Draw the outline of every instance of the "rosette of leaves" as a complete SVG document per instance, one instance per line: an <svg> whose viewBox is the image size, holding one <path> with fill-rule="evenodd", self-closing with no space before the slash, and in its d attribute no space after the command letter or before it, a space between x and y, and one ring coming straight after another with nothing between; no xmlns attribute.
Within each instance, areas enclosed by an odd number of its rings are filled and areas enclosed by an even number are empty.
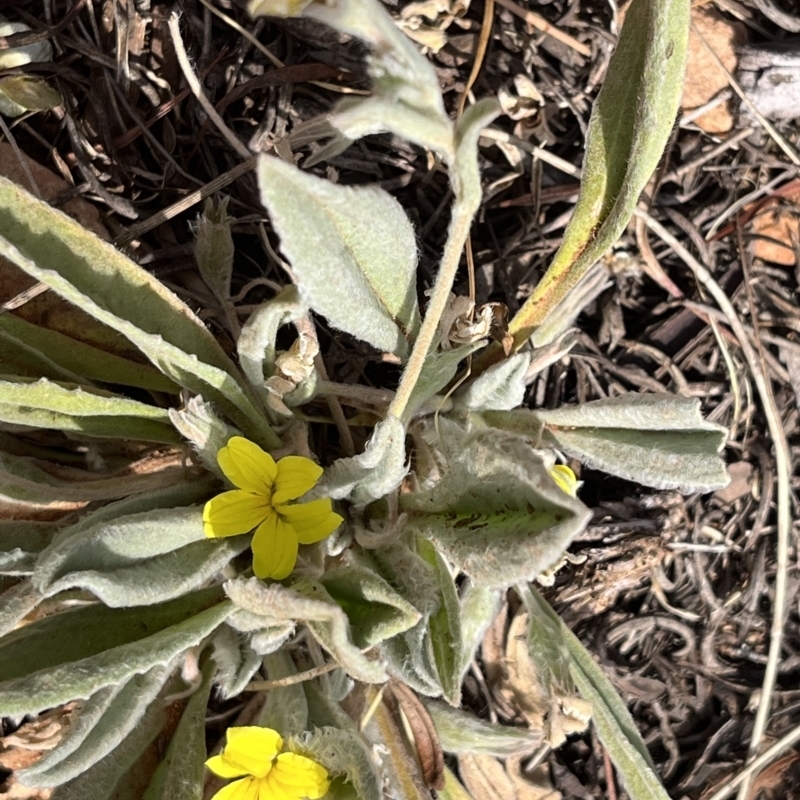
<svg viewBox="0 0 800 800"><path fill-rule="evenodd" d="M639 395L551 411L522 409L532 356L524 350L488 368L444 397L463 360L481 344L442 348L440 322L481 191L476 140L498 110L493 100L478 103L455 123L446 115L435 74L375 0L280 4L259 0L253 12L302 14L362 38L371 48L372 97L342 102L326 119L331 141L315 155L318 161L364 135L388 130L440 155L448 168L455 203L437 282L423 318L417 302L415 231L397 202L379 187L342 187L274 157L259 158L261 196L298 282L258 308L240 331L230 296L232 241L225 206L208 206L198 228L197 263L237 339L238 367L189 308L144 270L64 215L0 178L0 254L75 310L80 322L65 332L16 315L1 315L0 495L31 520L1 523L0 710L17 717L76 700L81 702L64 740L21 776L31 786L57 787L53 798L103 800L132 777L144 752L154 746L161 761L141 791L146 800L196 798L202 793L205 707L214 688L224 698L237 696L260 671L272 687L255 722L278 730L333 775L331 797L378 799L384 779L404 798L427 796L386 705L362 732L342 708L373 700L369 686L391 679L421 695L446 702L415 713L448 752L508 755L527 750L540 733L499 729L459 709L462 679L506 589L515 585L532 610L538 601L524 585L556 563L591 513L551 477L558 452L649 485L701 492L726 483L719 454L725 430L702 421L695 400ZM202 503L220 488L216 453L236 433L273 452L308 436L308 422L295 411L317 397L341 394L380 418L363 453L333 461L313 493L343 501L344 533L309 550L301 568L282 583L266 583L250 577L247 535L210 541L203 536ZM684 0L635 0L609 75L632 69L640 85L617 106L603 103L603 120L612 126L634 118L650 132L646 144L615 154L606 167L615 180L586 182L583 206L622 220L665 140L676 104L668 96L655 126L639 113L640 103L654 103L657 81L646 67L671 35L673 64L684 58ZM601 711L597 727L635 799L665 796L650 772L643 790L635 776L650 763L622 703L590 667L591 657L549 616L549 624L529 633L553 658L541 667L555 691L579 690ZM382 405L366 387L338 387L316 374L313 332L307 321L311 312L405 364L401 383ZM335 668L329 675L292 683L299 669L325 657ZM278 330L294 325L298 344L286 354L278 350ZM167 734L167 706L180 701L178 720ZM376 742L390 751L382 768L370 754ZM435 759L429 786L443 780L443 761ZM605 126L596 122L587 151L595 149ZM183 442L196 453L193 466L181 462ZM408 440L415 444L414 474L409 476ZM621 161L638 165L620 176Z"/></svg>

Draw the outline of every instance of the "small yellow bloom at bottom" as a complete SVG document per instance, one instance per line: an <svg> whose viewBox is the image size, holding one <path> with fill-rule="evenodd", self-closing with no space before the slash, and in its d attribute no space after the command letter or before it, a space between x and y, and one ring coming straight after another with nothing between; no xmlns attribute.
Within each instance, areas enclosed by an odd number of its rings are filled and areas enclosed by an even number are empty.
<svg viewBox="0 0 800 800"><path fill-rule="evenodd" d="M326 794L330 785L327 770L312 759L289 752L279 753L283 746L282 737L272 729L255 726L228 728L226 745L221 754L207 759L206 766L216 775L223 778L238 778L215 794L212 800L318 800Z"/></svg>

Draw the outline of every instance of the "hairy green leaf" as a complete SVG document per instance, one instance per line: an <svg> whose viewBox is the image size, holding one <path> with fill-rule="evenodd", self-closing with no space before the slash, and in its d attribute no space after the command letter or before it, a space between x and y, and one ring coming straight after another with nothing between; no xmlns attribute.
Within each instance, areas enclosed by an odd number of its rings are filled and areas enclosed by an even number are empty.
<svg viewBox="0 0 800 800"><path fill-rule="evenodd" d="M185 470L179 465L165 468L156 473L147 473L99 478L90 480L68 481L53 477L28 459L0 452L0 497L34 505L45 506L61 502L69 503L112 499L128 495L153 492L166 486L183 483L186 478Z"/></svg>
<svg viewBox="0 0 800 800"><path fill-rule="evenodd" d="M43 378L37 381L11 376L1 376L0 381L0 421L11 424L76 432L88 436L129 439L162 443L179 443L180 438L172 426L166 410L96 389L53 382Z"/></svg>
<svg viewBox="0 0 800 800"><path fill-rule="evenodd" d="M306 579L296 581L291 589L278 584L267 585L254 578L247 580L237 578L225 583L225 591L236 606L265 618L265 627L268 622L295 621L304 621L319 642L330 651L339 664L354 678L369 683L386 681L386 675L382 665L365 657L351 640L348 620L341 608L334 602L320 584Z"/></svg>
<svg viewBox="0 0 800 800"><path fill-rule="evenodd" d="M469 411L500 410L510 410L522 404L526 389L525 379L531 358L530 353L519 353L489 368L454 396L455 409Z"/></svg>
<svg viewBox="0 0 800 800"><path fill-rule="evenodd" d="M262 657L249 646L248 638L232 628L227 624L223 624L216 632L212 641L213 649L213 658L216 665L215 681L221 699L227 699L238 696L262 664Z"/></svg>
<svg viewBox="0 0 800 800"><path fill-rule="evenodd" d="M163 761L159 765L142 800L201 800L203 793L203 780L205 772L206 746L205 741L207 708L214 677L214 662L207 657L201 667L201 682L189 700L172 737Z"/></svg>
<svg viewBox="0 0 800 800"><path fill-rule="evenodd" d="M346 148L348 143L369 134L390 131L424 148L436 151L451 162L455 148L452 125L445 112L437 76L428 60L421 56L409 38L402 33L381 4L373 0L350 0L344 3L331 4L299 2L286 6L271 0L252 0L249 7L250 13L286 16L306 16L366 42L373 50L368 62L373 92L369 98L345 98L328 116L328 120L345 141L324 149L323 158L329 158Z"/></svg>
<svg viewBox="0 0 800 800"><path fill-rule="evenodd" d="M500 758L531 752L539 747L542 742L541 732L495 724L479 718L473 714L434 700L424 699L423 703L430 714L443 748L446 752L458 754L481 754L494 756Z"/></svg>
<svg viewBox="0 0 800 800"><path fill-rule="evenodd" d="M364 566L343 566L325 573L319 580L330 595L347 614L354 643L362 649L369 647L414 626L421 618L420 612L393 589L385 579Z"/></svg>
<svg viewBox="0 0 800 800"><path fill-rule="evenodd" d="M565 494L555 483L548 471L553 462L552 455L534 449L524 438L492 429L482 429L471 433L452 422L442 419L438 428L447 464L442 480L430 490L400 496L401 509L408 514L406 525L411 533L431 539L444 556L477 582L489 587L503 588L523 579L532 579L557 561L573 539L585 526L592 514L580 501Z"/></svg>
<svg viewBox="0 0 800 800"><path fill-rule="evenodd" d="M152 702L143 717L127 738L123 740L119 746L88 770L69 782L57 788L51 796L51 800L111 800L125 775L137 762L145 750L162 730L166 722L166 716L163 702Z"/></svg>
<svg viewBox="0 0 800 800"><path fill-rule="evenodd" d="M265 156L259 159L258 172L262 200L281 239L281 248L288 258L296 276L302 298L313 309L327 318L332 325L370 343L378 349L404 356L408 353L408 340L414 337L419 325L415 280L417 253L413 228L399 204L387 193L375 186L344 187L304 172L278 158Z"/></svg>
<svg viewBox="0 0 800 800"><path fill-rule="evenodd" d="M453 349L430 353L423 364L422 370L411 394L403 416L403 421L407 422L418 413L430 413L437 410L436 405L441 405L441 401L431 408L426 408L426 403L449 383L455 377L459 363L482 346L484 342L477 342Z"/></svg>
<svg viewBox="0 0 800 800"><path fill-rule="evenodd" d="M264 704L257 718L257 724L281 731L284 736L293 736L301 734L308 728L309 708L303 683L298 683L276 687L265 694ZM264 665L269 680L279 680L297 675L297 669L291 656L285 648L265 656Z"/></svg>
<svg viewBox="0 0 800 800"><path fill-rule="evenodd" d="M120 683L160 665L167 665L180 653L199 642L219 626L231 611L231 605L220 597L220 588L214 587L156 606L127 609L110 609L101 605L89 605L46 617L12 632L0 640L0 707L8 715L34 713L76 699L86 699L102 688Z"/></svg>
<svg viewBox="0 0 800 800"><path fill-rule="evenodd" d="M16 358L19 362L28 366L30 371L26 375L80 383L86 380L141 388L153 391L176 393L179 387L151 366L137 363L121 356L113 354L55 331L31 323L13 314L7 313L0 315L0 340L3 344L3 358Z"/></svg>
<svg viewBox="0 0 800 800"><path fill-rule="evenodd" d="M417 542L418 551L423 559L433 568L436 578L436 583L441 600L438 608L428 619L428 630L436 668L445 698L451 705L458 707L461 702L461 686L460 661L462 649L460 607L453 576L446 561L431 543L423 539Z"/></svg>
<svg viewBox="0 0 800 800"><path fill-rule="evenodd" d="M690 0L633 0L627 12L616 50L611 59L602 88L594 105L588 129L580 195L560 248L544 277L509 326L518 347L523 344L544 319L577 284L586 272L616 240L629 222L641 192L658 164L671 131L680 102L686 58L690 15Z"/></svg>
<svg viewBox="0 0 800 800"><path fill-rule="evenodd" d="M35 589L28 579L10 587L0 595L0 636L4 635L15 627L30 612L38 605L42 598L41 594Z"/></svg>
<svg viewBox="0 0 800 800"><path fill-rule="evenodd" d="M202 464L219 478L223 479L223 474L219 466L217 457L220 450L232 436L241 435L239 431L230 427L216 415L212 407L199 396L190 398L183 409L169 409L169 416L172 423L182 436L190 442Z"/></svg>
<svg viewBox="0 0 800 800"><path fill-rule="evenodd" d="M381 779L375 767L374 760L367 744L354 728L352 725L343 731L340 727L323 727L292 741L294 750L320 763L333 775L343 775L350 786L341 786L335 783L332 791L333 797L350 796L343 794L345 790L352 787L355 797L359 800L380 800L384 795L381 789Z"/></svg>
<svg viewBox="0 0 800 800"><path fill-rule="evenodd" d="M36 787L51 787L61 785L77 777L102 759L123 742L140 723L150 705L156 698L168 680L172 670L170 666L158 666L141 675L134 675L115 695L102 714L88 731L85 725L79 727L81 738L77 746L72 747L71 736L73 729L69 730L61 744L51 751L39 762L20 773L19 778L22 783ZM66 744L66 752L60 752Z"/></svg>
<svg viewBox="0 0 800 800"><path fill-rule="evenodd" d="M39 553L49 545L57 529L55 524L16 520L12 521L0 521L0 574L11 575L25 575L31 572Z"/></svg>
<svg viewBox="0 0 800 800"><path fill-rule="evenodd" d="M32 581L43 594L52 595L69 589L80 588L90 591L107 605L115 608L150 605L178 597L202 586L250 544L248 535L227 538L221 541L206 539L203 532L202 509L198 507L171 509L157 509L100 523L59 541L41 555Z"/></svg>
<svg viewBox="0 0 800 800"><path fill-rule="evenodd" d="M274 375L277 333L282 326L301 319L308 313L308 307L301 299L298 287L290 284L272 299L260 305L251 315L243 327L237 342L237 350L242 370L253 386L263 390L265 378Z"/></svg>
<svg viewBox="0 0 800 800"><path fill-rule="evenodd" d="M592 704L592 718L602 742L607 749L622 781L626 791L632 800L668 800L668 796L655 770L651 757L634 721L616 690L592 656L536 590L531 589L529 599L535 603L537 612L548 619L552 627L560 631L561 644L566 651L570 673L584 698Z"/></svg>
<svg viewBox="0 0 800 800"><path fill-rule="evenodd" d="M729 478L719 454L727 438L726 428L702 420L699 399L660 394L632 394L585 403L579 406L563 406L557 409L518 413L521 419L531 413L544 427L544 441L552 443L560 450L594 468L659 489L676 489L685 493L719 489L727 485Z"/></svg>
<svg viewBox="0 0 800 800"><path fill-rule="evenodd" d="M70 218L37 199L6 179L0 177L0 253L25 272L45 284L56 293L125 337L137 347L171 380L217 403L249 437L271 447L277 446L278 440L236 375L235 368L211 334L181 301L148 273Z"/></svg>
<svg viewBox="0 0 800 800"><path fill-rule="evenodd" d="M461 593L460 608L462 649L460 654L459 679L462 681L474 658L487 630L499 612L502 594L500 590L488 588L468 580Z"/></svg>
<svg viewBox="0 0 800 800"><path fill-rule="evenodd" d="M405 448L405 430L400 420L390 416L376 425L364 453L354 457L340 459L328 468L315 488L306 496L310 499L321 497L330 497L334 499L347 498L360 506L385 496L398 488L408 471Z"/></svg>

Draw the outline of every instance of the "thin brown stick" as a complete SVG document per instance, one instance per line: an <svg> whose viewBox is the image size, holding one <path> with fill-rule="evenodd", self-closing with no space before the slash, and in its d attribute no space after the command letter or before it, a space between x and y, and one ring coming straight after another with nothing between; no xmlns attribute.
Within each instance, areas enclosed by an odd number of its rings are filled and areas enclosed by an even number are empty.
<svg viewBox="0 0 800 800"><path fill-rule="evenodd" d="M534 27L571 48L582 55L588 57L592 54L590 48L583 44L573 37L565 33L540 16L523 8L511 0L496 0L496 2L524 20Z"/></svg>
<svg viewBox="0 0 800 800"><path fill-rule="evenodd" d="M198 79L191 66L180 32L179 15L173 11L168 21L168 25L178 60L185 78L192 92L208 116L226 140L238 155L244 159L249 159L251 154L247 147L241 142L220 116L211 102L206 96Z"/></svg>

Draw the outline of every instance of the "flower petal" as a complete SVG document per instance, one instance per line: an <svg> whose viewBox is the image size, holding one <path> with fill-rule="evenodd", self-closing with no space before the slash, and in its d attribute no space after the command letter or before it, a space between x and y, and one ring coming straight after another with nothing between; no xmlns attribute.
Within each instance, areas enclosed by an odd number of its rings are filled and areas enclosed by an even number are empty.
<svg viewBox="0 0 800 800"><path fill-rule="evenodd" d="M264 784L264 780L248 777L229 784L218 791L210 800L259 800L259 789Z"/></svg>
<svg viewBox="0 0 800 800"><path fill-rule="evenodd" d="M299 498L315 485L323 473L322 468L311 460L300 456L288 456L279 460L277 464L277 475L274 486L273 503L278 504Z"/></svg>
<svg viewBox="0 0 800 800"><path fill-rule="evenodd" d="M298 539L292 527L287 523L280 519L277 513L273 513L257 528L251 544L253 554L253 567L255 575L262 580L269 578L280 581L291 573L296 563L298 550Z"/></svg>
<svg viewBox="0 0 800 800"><path fill-rule="evenodd" d="M228 480L238 488L256 494L263 494L269 497L277 474L277 466L275 460L259 446L245 438L236 436L229 439L227 444L218 451L217 459L220 467Z"/></svg>
<svg viewBox="0 0 800 800"><path fill-rule="evenodd" d="M281 783L271 780L268 775L264 780L261 781L260 790L258 800L300 800L299 795L292 789L287 790Z"/></svg>
<svg viewBox="0 0 800 800"><path fill-rule="evenodd" d="M266 497L239 490L232 490L223 493L213 498L206 503L203 511L204 531L206 536L212 538L223 537L245 533L250 531L262 522L271 512L272 508Z"/></svg>
<svg viewBox="0 0 800 800"><path fill-rule="evenodd" d="M238 774L247 774L257 778L262 778L272 769L275 758L283 744L282 738L275 730L258 726L230 727L227 732L227 743L221 754L221 759L229 769L240 769L244 771Z"/></svg>
<svg viewBox="0 0 800 800"><path fill-rule="evenodd" d="M220 754L213 756L206 760L205 766L218 777L227 779L232 778L237 778L242 777L248 774L247 770L241 767L233 765Z"/></svg>
<svg viewBox="0 0 800 800"><path fill-rule="evenodd" d="M580 485L574 472L569 466L559 464L552 467L548 472L558 487L568 495L574 498L577 497L577 491Z"/></svg>
<svg viewBox="0 0 800 800"><path fill-rule="evenodd" d="M310 544L320 541L332 533L344 521L341 516L332 511L331 499L323 498L309 502L276 507L277 513L290 524L294 530L300 544Z"/></svg>
<svg viewBox="0 0 800 800"><path fill-rule="evenodd" d="M270 786L281 786L288 795L294 792L293 797L301 797L316 800L322 797L327 793L329 786L328 772L324 767L311 759L297 754L287 752L278 756L276 763L269 775L267 781Z"/></svg>

